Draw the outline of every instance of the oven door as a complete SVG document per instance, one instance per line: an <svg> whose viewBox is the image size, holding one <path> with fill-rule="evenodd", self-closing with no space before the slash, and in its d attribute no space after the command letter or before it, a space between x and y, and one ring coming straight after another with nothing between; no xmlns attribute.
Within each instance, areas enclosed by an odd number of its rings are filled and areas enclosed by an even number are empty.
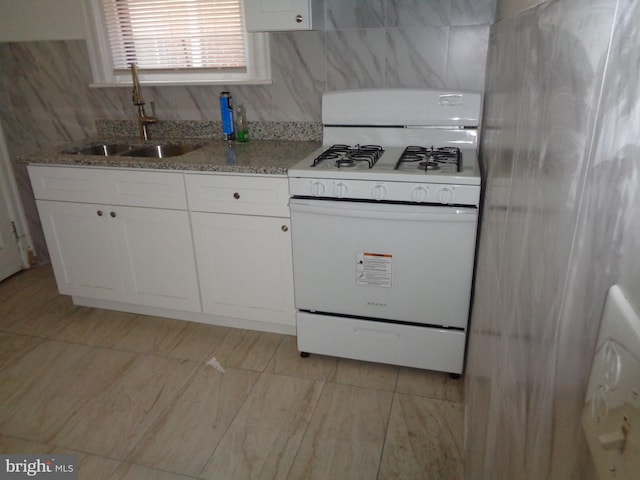
<svg viewBox="0 0 640 480"><path fill-rule="evenodd" d="M290 202L292 231L295 301L297 310L415 323L427 325L466 328L468 316L475 248L477 209L441 206L372 203L292 198Z"/></svg>

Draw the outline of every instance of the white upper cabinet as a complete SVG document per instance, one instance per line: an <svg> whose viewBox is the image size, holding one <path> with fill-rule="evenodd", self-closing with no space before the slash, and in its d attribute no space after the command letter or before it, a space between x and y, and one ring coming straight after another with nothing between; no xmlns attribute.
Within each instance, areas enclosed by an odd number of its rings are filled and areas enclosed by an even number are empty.
<svg viewBox="0 0 640 480"><path fill-rule="evenodd" d="M320 30L324 28L324 0L245 0L245 11L247 30L251 32L309 30Z"/></svg>

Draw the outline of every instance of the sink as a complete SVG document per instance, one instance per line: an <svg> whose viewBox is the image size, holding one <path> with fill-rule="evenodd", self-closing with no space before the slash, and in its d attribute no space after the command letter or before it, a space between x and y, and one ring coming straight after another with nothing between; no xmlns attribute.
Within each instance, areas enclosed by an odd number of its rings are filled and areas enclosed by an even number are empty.
<svg viewBox="0 0 640 480"><path fill-rule="evenodd" d="M123 156L138 157L162 158L179 156L193 151L202 147L202 145L184 144L163 144L159 145L152 145L122 153Z"/></svg>
<svg viewBox="0 0 640 480"><path fill-rule="evenodd" d="M61 152L67 154L90 155L107 156L112 156L121 154L131 150L134 147L124 144L110 144L102 143L104 144L89 145Z"/></svg>
<svg viewBox="0 0 640 480"><path fill-rule="evenodd" d="M135 157L162 158L179 156L193 151L202 147L202 145L196 144L175 144L139 145L115 144L101 143L103 144L95 144L78 147L61 152L65 154L90 155L103 156L126 156Z"/></svg>

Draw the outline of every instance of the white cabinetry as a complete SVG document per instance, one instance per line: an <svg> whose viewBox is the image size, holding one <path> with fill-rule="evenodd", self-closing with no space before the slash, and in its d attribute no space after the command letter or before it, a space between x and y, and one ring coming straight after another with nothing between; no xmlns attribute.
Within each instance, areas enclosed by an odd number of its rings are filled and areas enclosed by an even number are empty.
<svg viewBox="0 0 640 480"><path fill-rule="evenodd" d="M301 30L313 30L324 29L324 0L245 0L245 11L247 31L278 31Z"/></svg>
<svg viewBox="0 0 640 480"><path fill-rule="evenodd" d="M124 296L122 282L118 282L119 276L118 267L115 261L115 248L112 240L111 227L108 217L104 217L105 207L97 204L71 203L55 201L37 200L38 209L59 291L64 294L110 300L121 300Z"/></svg>
<svg viewBox="0 0 640 480"><path fill-rule="evenodd" d="M134 304L196 312L201 310L197 282L197 277L182 174L172 173L80 168L29 166L29 172L58 287L61 293L77 296Z"/></svg>
<svg viewBox="0 0 640 480"><path fill-rule="evenodd" d="M203 308L205 313L266 321L274 324L295 325L290 227L287 178L251 176L186 174L185 178L193 232Z"/></svg>
<svg viewBox="0 0 640 480"><path fill-rule="evenodd" d="M124 169L32 165L28 168L59 291L72 296L77 304L235 327L294 334L295 323L288 182L285 176L193 173Z"/></svg>

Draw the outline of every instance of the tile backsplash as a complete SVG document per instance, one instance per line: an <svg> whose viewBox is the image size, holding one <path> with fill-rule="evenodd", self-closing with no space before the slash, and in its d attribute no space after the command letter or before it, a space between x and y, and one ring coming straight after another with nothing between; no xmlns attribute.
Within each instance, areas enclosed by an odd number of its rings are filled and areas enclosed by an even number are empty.
<svg viewBox="0 0 640 480"><path fill-rule="evenodd" d="M292 122L319 122L321 118L321 96L324 91L355 88L409 87L459 88L483 91L490 26L495 15L495 0L445 0L354 0L350 1L326 0L326 30L270 33L270 42L273 84L268 85L192 86L145 87L145 99L155 101L157 116L164 120L219 120L217 101L219 90L230 89L236 104L246 105L249 121ZM90 88L91 76L87 50L84 40L0 43L0 98L8 100L0 106L0 116L13 154L54 142L67 141L93 133L95 118L132 119L135 115L128 88Z"/></svg>
<svg viewBox="0 0 640 480"><path fill-rule="evenodd" d="M230 90L236 104L245 104L249 122L307 122L315 125L321 121L321 98L324 91L358 88L397 87L441 87L483 90L490 27L495 15L495 0L325 0L326 27L324 31L270 33L272 85L188 86L144 87L145 99L155 101L157 115L161 120L219 122L218 93L224 89ZM11 157L95 135L97 119L134 120L136 115L128 88L89 88L92 78L85 40L0 43L0 117ZM26 173L18 166L16 174L38 252L46 252Z"/></svg>
<svg viewBox="0 0 640 480"><path fill-rule="evenodd" d="M248 127L251 134L250 139L272 141L276 140L297 141L315 141L320 142L322 138L322 124L315 122L248 122ZM174 120L176 121L162 121L147 126L152 138L174 139L179 138L203 138L210 139L222 131L222 121L211 121ZM114 137L135 137L139 135L139 123L135 120L122 120L98 119L96 122L97 136L105 138Z"/></svg>

